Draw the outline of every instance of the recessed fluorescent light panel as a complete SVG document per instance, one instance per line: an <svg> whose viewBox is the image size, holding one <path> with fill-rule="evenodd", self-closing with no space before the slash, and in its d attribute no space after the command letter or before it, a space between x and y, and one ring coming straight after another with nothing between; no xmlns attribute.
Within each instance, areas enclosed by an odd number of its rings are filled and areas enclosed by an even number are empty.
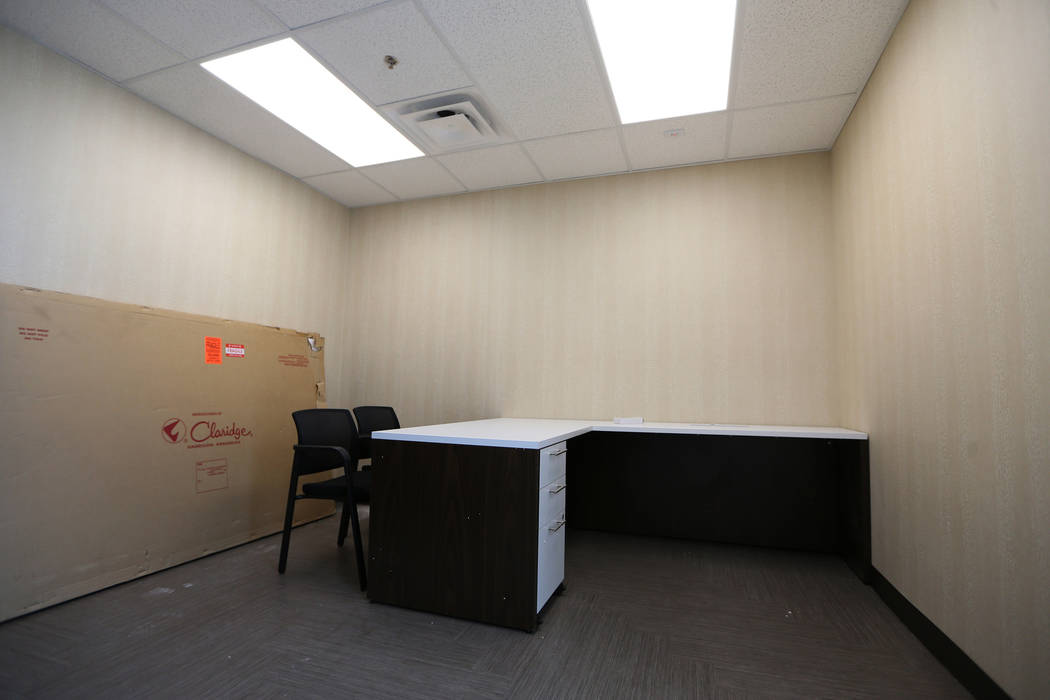
<svg viewBox="0 0 1050 700"><path fill-rule="evenodd" d="M589 9L621 120L625 124L723 110L727 107L737 0L588 0Z"/></svg>
<svg viewBox="0 0 1050 700"><path fill-rule="evenodd" d="M202 63L202 67L354 167L358 167L422 156L421 151L292 39L289 38Z"/></svg>

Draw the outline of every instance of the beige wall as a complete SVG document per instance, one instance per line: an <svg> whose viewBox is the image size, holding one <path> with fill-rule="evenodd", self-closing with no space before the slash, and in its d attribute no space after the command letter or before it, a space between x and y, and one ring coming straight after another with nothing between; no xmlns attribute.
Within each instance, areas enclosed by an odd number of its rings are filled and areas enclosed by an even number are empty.
<svg viewBox="0 0 1050 700"><path fill-rule="evenodd" d="M348 393L364 402L393 403L407 424L496 416L603 418L636 414L654 420L832 425L837 423L834 378L834 275L831 263L829 158L826 153L619 176L480 193L353 210L349 285L352 308L346 334Z"/></svg>
<svg viewBox="0 0 1050 700"><path fill-rule="evenodd" d="M0 217L0 281L126 302L316 332L332 338L342 336L349 229L348 210L297 181L223 143L11 31L0 26ZM327 354L333 406L350 400L339 394L340 348L336 344Z"/></svg>
<svg viewBox="0 0 1050 700"><path fill-rule="evenodd" d="M871 433L874 566L1010 693L1020 698L1050 698L1050 163L1050 4L1040 0L998 2L913 0L833 151L832 175L839 299L842 423Z"/></svg>

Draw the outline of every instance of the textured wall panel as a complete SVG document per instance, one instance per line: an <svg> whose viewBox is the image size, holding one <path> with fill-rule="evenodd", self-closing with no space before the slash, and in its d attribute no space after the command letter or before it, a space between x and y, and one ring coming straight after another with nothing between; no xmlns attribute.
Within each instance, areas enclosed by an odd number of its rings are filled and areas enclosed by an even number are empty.
<svg viewBox="0 0 1050 700"><path fill-rule="evenodd" d="M396 405L405 425L494 416L604 418L629 414L664 420L835 425L833 272L831 265L829 156L817 154L541 185L353 210L349 287L355 310L347 325L345 368L349 393L363 401Z"/></svg>
<svg viewBox="0 0 1050 700"><path fill-rule="evenodd" d="M0 281L125 302L318 332L331 339L341 338L349 235L347 210L295 180L230 147L7 29L0 28L0 92L5 98L0 115L0 221ZM340 361L328 371L329 382L338 391ZM334 406L349 400L337 394L328 398ZM341 350L333 343L326 353L337 358Z"/></svg>
<svg viewBox="0 0 1050 700"><path fill-rule="evenodd" d="M843 425L871 433L873 564L1009 693L1018 698L1050 698L1050 258L1050 71L1050 7L1042 0L997 3L913 0L833 151L833 204L837 249Z"/></svg>

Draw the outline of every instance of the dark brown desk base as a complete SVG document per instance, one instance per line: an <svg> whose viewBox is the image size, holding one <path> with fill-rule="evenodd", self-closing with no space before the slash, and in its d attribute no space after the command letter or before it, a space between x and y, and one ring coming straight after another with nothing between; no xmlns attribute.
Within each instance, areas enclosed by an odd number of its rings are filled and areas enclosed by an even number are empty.
<svg viewBox="0 0 1050 700"><path fill-rule="evenodd" d="M841 554L856 574L867 583L871 578L868 444L866 440L599 432L594 431L569 440L567 519L572 528L806 550Z"/></svg>
<svg viewBox="0 0 1050 700"><path fill-rule="evenodd" d="M871 579L868 444L865 440L592 432L568 440L566 517L569 527L839 553L865 583ZM369 598L374 601L527 630L536 629L537 529L539 451L535 450L384 440L373 442L373 477L370 518Z"/></svg>
<svg viewBox="0 0 1050 700"><path fill-rule="evenodd" d="M372 442L373 478L370 503L369 598L374 601L532 631L536 626L539 450L383 440Z"/></svg>

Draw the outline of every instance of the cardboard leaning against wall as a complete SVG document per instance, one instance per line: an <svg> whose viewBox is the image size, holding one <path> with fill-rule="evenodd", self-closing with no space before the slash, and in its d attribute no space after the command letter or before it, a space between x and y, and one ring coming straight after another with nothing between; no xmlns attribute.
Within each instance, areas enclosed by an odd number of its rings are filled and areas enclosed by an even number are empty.
<svg viewBox="0 0 1050 700"><path fill-rule="evenodd" d="M310 334L0 284L0 444L3 450L0 492L0 621L279 531L282 526L295 433L291 411L324 405L323 338ZM332 513L331 503L305 500L295 509L298 522Z"/></svg>

